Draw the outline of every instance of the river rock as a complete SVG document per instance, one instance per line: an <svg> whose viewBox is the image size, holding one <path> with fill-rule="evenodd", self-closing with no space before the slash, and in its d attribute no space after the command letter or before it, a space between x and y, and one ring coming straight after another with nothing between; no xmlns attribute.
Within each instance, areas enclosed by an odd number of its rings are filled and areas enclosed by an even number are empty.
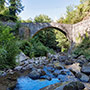
<svg viewBox="0 0 90 90"><path fill-rule="evenodd" d="M85 88L84 84L80 83L82 82L76 81L78 82L72 82L67 85L64 86L63 90L83 90Z"/></svg>
<svg viewBox="0 0 90 90"><path fill-rule="evenodd" d="M0 71L0 76L6 76L8 74L4 71Z"/></svg>
<svg viewBox="0 0 90 90"><path fill-rule="evenodd" d="M84 64L81 69L81 73L82 72L86 74L90 75L90 62L85 64Z"/></svg>
<svg viewBox="0 0 90 90"><path fill-rule="evenodd" d="M87 63L87 60L85 59L79 59L78 58L77 63L80 63L81 68L83 64Z"/></svg>
<svg viewBox="0 0 90 90"><path fill-rule="evenodd" d="M40 73L38 71L34 70L33 71L28 74L28 75L30 78L35 80L36 79L40 79Z"/></svg>
<svg viewBox="0 0 90 90"><path fill-rule="evenodd" d="M37 72L40 73L41 76L46 75L45 71L42 69L37 69Z"/></svg>
<svg viewBox="0 0 90 90"><path fill-rule="evenodd" d="M65 63L67 65L72 65L73 64L73 60L66 60Z"/></svg>
<svg viewBox="0 0 90 90"><path fill-rule="evenodd" d="M82 73L76 73L75 76L81 80L83 82L88 82L89 81L89 77L86 75Z"/></svg>
<svg viewBox="0 0 90 90"><path fill-rule="evenodd" d="M6 73L13 74L14 74L13 70L12 69L8 69L6 72Z"/></svg>
<svg viewBox="0 0 90 90"><path fill-rule="evenodd" d="M88 82L89 81L89 77L87 75L83 74L82 73L80 80L84 82Z"/></svg>
<svg viewBox="0 0 90 90"><path fill-rule="evenodd" d="M80 68L79 63L75 63L73 64L65 67L68 69L74 74L78 73L79 71L80 73L81 66Z"/></svg>
<svg viewBox="0 0 90 90"><path fill-rule="evenodd" d="M58 75L58 78L61 82L68 81L68 77L65 75Z"/></svg>
<svg viewBox="0 0 90 90"><path fill-rule="evenodd" d="M66 56L59 56L59 58L58 58L60 62L65 62L65 60L68 60L68 57Z"/></svg>
<svg viewBox="0 0 90 90"><path fill-rule="evenodd" d="M19 71L24 67L22 66L18 66L14 68L14 70Z"/></svg>
<svg viewBox="0 0 90 90"><path fill-rule="evenodd" d="M54 62L53 65L54 63L54 68L59 69L64 69L64 66L58 62Z"/></svg>
<svg viewBox="0 0 90 90"><path fill-rule="evenodd" d="M27 57L23 52L19 52L21 53L17 56L16 57L16 62L22 63L20 62L23 62L25 60L29 59L29 57Z"/></svg>

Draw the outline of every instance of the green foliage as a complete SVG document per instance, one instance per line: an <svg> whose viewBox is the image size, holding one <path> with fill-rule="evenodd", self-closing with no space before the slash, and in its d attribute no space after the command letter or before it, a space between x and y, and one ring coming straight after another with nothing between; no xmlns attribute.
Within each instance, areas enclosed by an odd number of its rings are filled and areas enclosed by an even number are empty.
<svg viewBox="0 0 90 90"><path fill-rule="evenodd" d="M16 36L16 38L19 38L19 30L21 23L21 21L17 21L15 26L14 26L12 31L14 32L14 36Z"/></svg>
<svg viewBox="0 0 90 90"><path fill-rule="evenodd" d="M79 55L83 55L88 59L90 59L90 38L88 37L84 38L84 39L77 47L74 51L74 54Z"/></svg>
<svg viewBox="0 0 90 90"><path fill-rule="evenodd" d="M46 15L42 15L42 14L38 16L37 15L34 19L34 22L43 23L50 23L51 22L51 18L50 18Z"/></svg>
<svg viewBox="0 0 90 90"><path fill-rule="evenodd" d="M30 18L26 20L21 20L22 23L32 23L33 22L32 18Z"/></svg>
<svg viewBox="0 0 90 90"><path fill-rule="evenodd" d="M34 38L32 39L28 40L30 41L24 40L22 41L20 45L20 49L28 56L31 58L34 57L44 56L48 54L46 53L53 53L55 52L51 49L49 49L49 48L44 46L38 39Z"/></svg>
<svg viewBox="0 0 90 90"><path fill-rule="evenodd" d="M48 29L44 29L37 34L36 35L35 37L39 39L41 43L42 42L44 45L44 46L55 49L57 44L56 40L56 36L54 31L56 30L49 28Z"/></svg>
<svg viewBox="0 0 90 90"><path fill-rule="evenodd" d="M90 11L90 0L80 0L81 3L77 6L74 6L74 7L70 5L70 6L67 7L67 13L65 18L63 17L62 17L57 21L61 23L72 24L79 22L82 20L83 20L84 17L87 16L87 15Z"/></svg>
<svg viewBox="0 0 90 90"><path fill-rule="evenodd" d="M10 15L15 16L17 15L15 14L19 14L23 9L24 8L21 3L21 0L9 0L10 5L9 8Z"/></svg>
<svg viewBox="0 0 90 90"><path fill-rule="evenodd" d="M12 68L16 65L15 58L18 53L19 53L19 49L16 43L15 37L14 37L12 33L10 33L11 29L11 28L6 26L0 25L0 69L7 68Z"/></svg>
<svg viewBox="0 0 90 90"><path fill-rule="evenodd" d="M57 46L61 47L61 52L67 51L69 49L70 43L64 34L59 31L55 31L56 35L56 41L58 42Z"/></svg>
<svg viewBox="0 0 90 90"><path fill-rule="evenodd" d="M1 0L0 3L0 20L3 21L9 21L9 20L13 21L17 21L18 18L17 17L18 14L21 13L21 12L23 9L24 8L21 3L21 0Z"/></svg>
<svg viewBox="0 0 90 90"><path fill-rule="evenodd" d="M0 12L1 12L3 8L4 10L4 6L5 0L0 0Z"/></svg>

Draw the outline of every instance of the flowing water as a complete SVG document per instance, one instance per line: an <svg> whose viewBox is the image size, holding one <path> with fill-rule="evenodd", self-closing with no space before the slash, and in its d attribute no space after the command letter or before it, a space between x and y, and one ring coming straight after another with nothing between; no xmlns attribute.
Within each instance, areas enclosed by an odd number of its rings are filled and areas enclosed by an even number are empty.
<svg viewBox="0 0 90 90"><path fill-rule="evenodd" d="M33 80L28 77L21 77L16 81L18 82L15 89L13 90L38 90L42 88L52 84L59 83L60 81L58 79L54 78L50 81L46 80Z"/></svg>
<svg viewBox="0 0 90 90"><path fill-rule="evenodd" d="M52 75L54 74L49 71L53 70L54 72L54 68L50 67L46 67L46 65L43 69L46 73L46 75L44 76L40 76L43 77L47 77L47 75L53 79L49 81L50 80L43 79L33 80L27 76L18 78L16 86L17 87L13 90L40 90L40 89L53 84L66 81L69 81L73 78L68 78L68 75L72 76L71 72L69 70L65 69L63 69L64 72L65 70L66 74L67 75L60 75L60 80L57 80L59 79L54 77L56 76ZM58 71L58 70L57 69L57 71ZM62 71L62 70L61 70L61 71Z"/></svg>

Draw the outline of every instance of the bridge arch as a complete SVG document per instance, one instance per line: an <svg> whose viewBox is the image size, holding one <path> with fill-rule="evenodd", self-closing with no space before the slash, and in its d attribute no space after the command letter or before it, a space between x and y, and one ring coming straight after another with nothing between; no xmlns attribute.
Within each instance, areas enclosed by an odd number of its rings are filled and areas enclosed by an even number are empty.
<svg viewBox="0 0 90 90"><path fill-rule="evenodd" d="M68 32L66 32L63 30L57 27L49 26L50 27L46 27L39 29L41 30L36 30L38 31L34 33L32 37L36 36L40 31L46 30L50 28L51 29L55 29L63 33L69 41L70 41L69 37L67 33Z"/></svg>

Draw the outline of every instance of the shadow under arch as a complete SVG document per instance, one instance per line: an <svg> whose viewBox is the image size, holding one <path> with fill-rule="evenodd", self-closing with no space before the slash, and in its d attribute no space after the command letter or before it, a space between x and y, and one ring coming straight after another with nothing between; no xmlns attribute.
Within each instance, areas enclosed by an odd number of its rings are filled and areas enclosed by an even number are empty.
<svg viewBox="0 0 90 90"><path fill-rule="evenodd" d="M47 27L43 28L37 31L32 37L32 38L36 36L40 31L46 30L50 28L51 29L55 29L63 33L67 38L68 39L69 39L67 33L59 28L55 27Z"/></svg>

